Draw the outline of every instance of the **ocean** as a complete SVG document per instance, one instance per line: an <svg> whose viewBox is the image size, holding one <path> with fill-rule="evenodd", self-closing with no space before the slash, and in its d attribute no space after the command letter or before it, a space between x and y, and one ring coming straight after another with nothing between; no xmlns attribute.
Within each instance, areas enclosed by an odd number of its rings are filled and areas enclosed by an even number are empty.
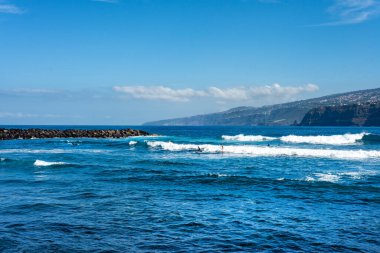
<svg viewBox="0 0 380 253"><path fill-rule="evenodd" d="M219 127L79 126L38 126L44 128L120 129L130 127L161 135L154 137L135 137L120 139L41 139L0 141L0 252L380 252L380 128L318 127Z"/></svg>

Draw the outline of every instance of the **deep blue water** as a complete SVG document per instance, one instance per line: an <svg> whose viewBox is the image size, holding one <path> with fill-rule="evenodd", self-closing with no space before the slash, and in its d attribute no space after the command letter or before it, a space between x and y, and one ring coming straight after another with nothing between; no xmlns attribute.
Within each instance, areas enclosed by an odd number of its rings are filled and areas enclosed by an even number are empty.
<svg viewBox="0 0 380 253"><path fill-rule="evenodd" d="M122 139L44 139L0 141L0 252L222 252L380 252L380 142L362 142L363 133L380 134L380 128L312 128L290 127L151 127L132 127L163 135L158 137L142 137ZM81 127L83 128L121 128L123 127Z"/></svg>

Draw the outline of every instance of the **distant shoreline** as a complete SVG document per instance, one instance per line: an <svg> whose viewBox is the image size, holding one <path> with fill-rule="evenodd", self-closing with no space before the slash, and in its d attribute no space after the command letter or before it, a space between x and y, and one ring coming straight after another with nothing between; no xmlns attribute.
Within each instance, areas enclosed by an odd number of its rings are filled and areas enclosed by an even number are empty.
<svg viewBox="0 0 380 253"><path fill-rule="evenodd" d="M36 139L59 138L121 138L137 136L148 136L153 135L143 130L125 129L114 130L110 129L101 129L92 130L80 129L67 129L63 130L53 129L45 129L35 128L23 129L11 128L7 129L5 128L0 128L0 140L25 139Z"/></svg>

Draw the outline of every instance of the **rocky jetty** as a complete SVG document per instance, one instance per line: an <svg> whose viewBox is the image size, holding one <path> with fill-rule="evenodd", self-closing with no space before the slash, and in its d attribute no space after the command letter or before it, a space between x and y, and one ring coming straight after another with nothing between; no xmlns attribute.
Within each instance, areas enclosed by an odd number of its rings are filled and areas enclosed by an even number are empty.
<svg viewBox="0 0 380 253"><path fill-rule="evenodd" d="M52 129L35 129L37 128L29 129L5 129L1 128L0 131L0 140L20 139L49 138L122 138L134 136L147 136L151 134L141 130L126 129L114 130L93 130L71 129L62 130Z"/></svg>
<svg viewBox="0 0 380 253"><path fill-rule="evenodd" d="M380 126L380 103L367 103L363 104L355 104L340 106L324 106L312 109L305 115L300 125L303 126Z"/></svg>

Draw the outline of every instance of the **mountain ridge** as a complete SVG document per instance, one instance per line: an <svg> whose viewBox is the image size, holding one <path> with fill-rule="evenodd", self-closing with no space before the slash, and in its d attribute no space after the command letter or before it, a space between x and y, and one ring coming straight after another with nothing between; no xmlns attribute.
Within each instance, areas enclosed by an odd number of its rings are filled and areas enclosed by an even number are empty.
<svg viewBox="0 0 380 253"><path fill-rule="evenodd" d="M303 118L311 109L322 106L339 106L353 104L369 103L380 102L380 88L375 88L341 93L303 100L294 101L280 104L268 105L259 107L243 106L232 108L228 110L220 112L186 117L169 119L147 122L143 125L180 126L191 126L220 125L233 126L256 125L292 125L302 121Z"/></svg>

